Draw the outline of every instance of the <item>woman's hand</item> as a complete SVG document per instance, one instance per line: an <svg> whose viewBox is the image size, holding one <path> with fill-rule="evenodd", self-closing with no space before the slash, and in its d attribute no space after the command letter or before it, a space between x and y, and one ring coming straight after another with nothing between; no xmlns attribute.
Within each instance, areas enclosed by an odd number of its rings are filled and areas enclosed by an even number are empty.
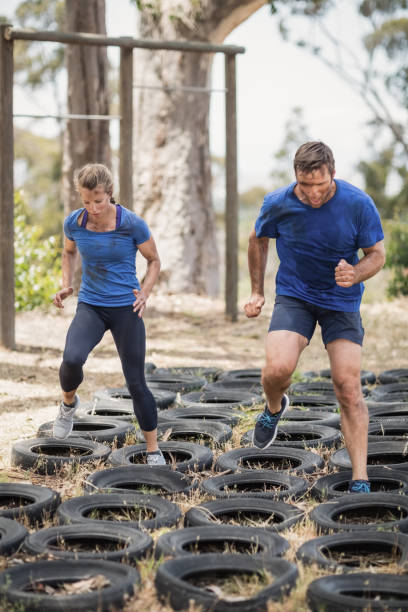
<svg viewBox="0 0 408 612"><path fill-rule="evenodd" d="M133 292L136 298L133 304L133 310L134 312L138 312L138 317L142 317L144 310L145 310L148 297L149 296L144 293L143 289L139 290L137 289L133 289Z"/></svg>
<svg viewBox="0 0 408 612"><path fill-rule="evenodd" d="M71 287L67 287L62 289L56 293L53 299L53 303L56 307L61 309L64 308L62 301L68 297L73 293L73 288Z"/></svg>

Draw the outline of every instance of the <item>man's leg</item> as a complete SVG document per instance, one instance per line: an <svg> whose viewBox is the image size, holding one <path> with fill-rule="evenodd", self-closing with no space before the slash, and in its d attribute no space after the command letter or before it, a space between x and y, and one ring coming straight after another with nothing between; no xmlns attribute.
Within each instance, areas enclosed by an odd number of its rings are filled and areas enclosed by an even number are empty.
<svg viewBox="0 0 408 612"><path fill-rule="evenodd" d="M335 392L341 408L341 425L343 434L352 465L352 480L368 480L367 474L368 412L362 393L360 373L362 348L359 344L345 339L337 339L327 344L326 346L330 361L332 378Z"/></svg>

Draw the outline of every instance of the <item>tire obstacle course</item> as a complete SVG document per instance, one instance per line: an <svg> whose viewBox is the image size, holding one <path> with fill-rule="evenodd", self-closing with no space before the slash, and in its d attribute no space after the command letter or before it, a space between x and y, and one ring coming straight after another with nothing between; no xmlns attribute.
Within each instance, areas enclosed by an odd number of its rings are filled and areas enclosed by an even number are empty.
<svg viewBox="0 0 408 612"><path fill-rule="evenodd" d="M168 465L155 467L145 465L146 450L133 415L132 402L126 387L96 390L93 402L83 404L70 437L62 441L51 438L51 423L42 423L35 438L14 443L11 462L35 477L54 478L82 471L82 494L63 501L57 490L36 484L0 483L0 552L6 559L6 569L0 573L0 600L26 609L63 610L123 610L123 601L141 588L138 564L149 558L159 561L154 580L157 597L172 610L187 609L190 601L206 610L267 611L268 602L278 602L289 596L299 576L297 564L315 569L306 593L305 610L341 610L386 609L408 610L408 589L404 577L397 574L408 565L408 432L408 401L405 405L406 369L380 374L378 386L372 372L361 372L370 414L368 468L373 494L347 494L350 462L340 437L338 408L328 371L306 373L305 382L290 387L291 407L283 418L276 444L262 450L252 447L249 422L262 406L259 369L223 372L217 368L189 368L157 369L151 363L148 381L159 407L159 444ZM55 586L79 581L96 573L101 582L86 593L55 594ZM284 559L290 548L288 533L310 523L316 535L299 545L292 560ZM227 585L238 580L241 587L255 583L246 596L229 593ZM389 565L396 568L394 573L380 574Z"/></svg>

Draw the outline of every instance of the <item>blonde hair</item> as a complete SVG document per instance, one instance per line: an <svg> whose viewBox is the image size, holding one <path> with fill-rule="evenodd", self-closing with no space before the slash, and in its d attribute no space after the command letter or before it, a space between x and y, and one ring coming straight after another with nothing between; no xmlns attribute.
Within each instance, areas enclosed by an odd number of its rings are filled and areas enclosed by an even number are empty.
<svg viewBox="0 0 408 612"><path fill-rule="evenodd" d="M75 172L74 177L74 182L76 189L83 188L90 190L95 189L98 185L102 186L107 194L110 194L112 203L116 203L113 197L112 198L113 184L112 175L109 169L104 165L95 163L93 164L87 164Z"/></svg>

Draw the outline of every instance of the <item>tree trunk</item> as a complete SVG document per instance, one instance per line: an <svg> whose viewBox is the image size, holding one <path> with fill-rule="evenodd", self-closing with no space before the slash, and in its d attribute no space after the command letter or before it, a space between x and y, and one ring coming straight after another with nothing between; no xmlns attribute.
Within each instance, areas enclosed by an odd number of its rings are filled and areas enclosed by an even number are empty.
<svg viewBox="0 0 408 612"><path fill-rule="evenodd" d="M208 129L210 96L205 93L182 91L181 86L210 87L212 54L165 51L138 51L136 56L135 84L165 89L139 89L135 109L135 174L136 180L135 211L147 220L157 241L162 262L161 284L169 291L207 293L214 296L218 291L218 255L214 216L211 197L211 176ZM202 0L196 3L189 0L157 0L145 7L142 1L140 37L167 40L197 40L219 44L238 25L264 4L267 0Z"/></svg>
<svg viewBox="0 0 408 612"><path fill-rule="evenodd" d="M92 114L105 115L109 114L108 91L108 64L106 47L79 45L67 45L66 57L68 76L68 89L67 112L71 114ZM94 162L103 163L109 166L111 161L109 131L109 121L76 119L67 121L64 137L63 172L63 198L65 216L78 207L78 197L73 188L73 179L74 171L85 164ZM66 0L66 29L70 31L106 34L105 15L105 0Z"/></svg>

